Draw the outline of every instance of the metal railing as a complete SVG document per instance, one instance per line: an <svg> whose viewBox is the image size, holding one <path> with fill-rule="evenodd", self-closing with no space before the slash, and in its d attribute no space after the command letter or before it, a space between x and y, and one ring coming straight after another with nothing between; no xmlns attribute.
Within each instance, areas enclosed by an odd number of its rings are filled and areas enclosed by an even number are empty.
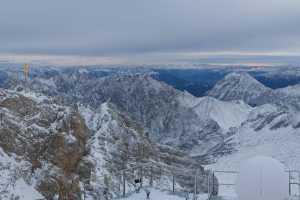
<svg viewBox="0 0 300 200"><path fill-rule="evenodd" d="M214 183L213 173L199 173L199 170L187 170L181 168L179 172L178 169L174 170L168 166L164 166L150 163L152 164L144 164L120 171L117 175L120 181L118 186L120 194L118 197L125 197L135 192L136 192L137 187L141 188L154 187L158 188L161 190L184 196L191 195L193 199L197 199L197 197L202 191L201 191L203 184L207 184L208 191L205 191L209 194L213 194L214 188L213 189ZM138 186L134 182L134 178L137 174L141 181Z"/></svg>
<svg viewBox="0 0 300 200"><path fill-rule="evenodd" d="M289 196L298 197L300 198L300 171L296 170L286 170L286 173L288 173L288 194ZM240 173L237 171L231 170L225 171L227 170L214 170L213 173L217 178L223 175L236 176ZM219 191L223 191L221 189L221 187L231 187L232 191L234 191L236 185L235 181L227 182L220 182L220 178L218 183L219 189ZM232 177L228 179L234 179ZM292 186L296 186L296 190L295 187ZM222 195L221 193L218 195Z"/></svg>
<svg viewBox="0 0 300 200"><path fill-rule="evenodd" d="M115 184L112 186L117 192L116 198L123 198L136 192L137 186L141 190L150 187L157 188L163 191L171 192L171 193L183 196L190 195L193 197L188 199L196 200L199 194L201 193L199 184L203 183L207 184L207 192L206 190L208 200L215 194L215 186L218 185L218 196L222 196L224 195L223 191L228 190L232 191L226 191L226 194L230 193L234 194L235 192L236 181L235 180L239 172L232 170L208 170L204 173L200 174L198 170L186 170L182 169L176 172L169 167L160 165L148 164L142 164L137 166L119 171L116 176L119 181L115 181ZM288 195L291 197L295 197L300 199L300 171L296 170L287 170L288 176ZM135 174L142 179L138 186L134 182ZM222 182L222 180L230 180L227 182ZM225 175L225 178L219 178ZM216 181L214 177L218 179Z"/></svg>
<svg viewBox="0 0 300 200"><path fill-rule="evenodd" d="M289 195L292 196L296 196L300 197L300 171L296 170L287 170L286 172L288 173L289 179L288 177L289 183ZM295 193L293 185L294 187L295 185L298 189L297 193ZM296 175L296 179L295 177Z"/></svg>

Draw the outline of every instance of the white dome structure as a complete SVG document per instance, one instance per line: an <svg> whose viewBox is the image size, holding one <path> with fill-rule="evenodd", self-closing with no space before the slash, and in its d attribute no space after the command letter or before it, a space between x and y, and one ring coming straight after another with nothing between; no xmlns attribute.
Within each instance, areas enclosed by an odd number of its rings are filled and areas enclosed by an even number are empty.
<svg viewBox="0 0 300 200"><path fill-rule="evenodd" d="M269 157L259 156L260 157L255 157L248 160L242 164L236 185L236 190L239 200L285 200L288 196L288 185L289 183L288 178L288 173L285 172L285 166L278 161L274 159Z"/></svg>

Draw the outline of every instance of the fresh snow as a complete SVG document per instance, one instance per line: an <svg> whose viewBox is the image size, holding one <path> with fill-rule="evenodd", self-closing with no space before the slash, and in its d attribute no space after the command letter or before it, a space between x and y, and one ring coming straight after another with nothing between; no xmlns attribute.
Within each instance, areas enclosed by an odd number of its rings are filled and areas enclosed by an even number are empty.
<svg viewBox="0 0 300 200"><path fill-rule="evenodd" d="M186 198L183 193L182 196L180 196L173 194L170 192L162 191L158 189L150 188L146 189L150 191L150 200L186 200ZM147 200L146 197L146 193L143 189L138 193L134 193L131 195L125 198L120 198L123 200ZM207 194L202 194L204 195L198 195L198 196L197 200L207 200ZM194 194L189 194L189 199L192 199L193 195Z"/></svg>
<svg viewBox="0 0 300 200"><path fill-rule="evenodd" d="M297 85L290 86L283 88L282 88L275 90L283 93L286 95L294 96L299 97L300 97L300 84L295 84Z"/></svg>
<svg viewBox="0 0 300 200"><path fill-rule="evenodd" d="M300 169L300 151L299 147L300 141L300 136L297 131L291 127L283 128L275 130L270 130L266 128L256 132L250 128L242 127L238 134L234 136L236 143L237 152L227 156L221 157L216 164L212 165L217 168L222 169L229 169L234 170L238 168L241 162L255 156L262 155L269 156L274 158L280 161L289 169Z"/></svg>
<svg viewBox="0 0 300 200"><path fill-rule="evenodd" d="M48 79L44 79L40 78L37 80L39 81L43 84L48 86L53 87L55 88L56 86L55 82L52 78Z"/></svg>
<svg viewBox="0 0 300 200"><path fill-rule="evenodd" d="M183 105L192 109L203 120L207 119L211 119L218 123L218 124L224 131L228 131L232 127L237 127L241 125L241 123L245 121L253 108L247 104L242 101L232 101L228 102L219 100L212 97L207 97L197 98L187 92L183 92L179 97L179 102Z"/></svg>
<svg viewBox="0 0 300 200"><path fill-rule="evenodd" d="M77 71L81 74L88 73L90 72L86 69L82 68L81 68Z"/></svg>
<svg viewBox="0 0 300 200"><path fill-rule="evenodd" d="M0 147L0 200L10 200L13 198L19 198L19 200L35 200L44 198L34 187L33 180L29 180L30 184L25 182L24 178L26 178L26 172L24 171L30 164L24 161L17 162L13 155L9 156L3 152L3 151Z"/></svg>
<svg viewBox="0 0 300 200"><path fill-rule="evenodd" d="M247 119L248 115L252 109L253 108L241 101L231 102L227 102L221 101L211 97L204 97L200 99L199 100L198 104L193 107L193 108L199 116L206 118L210 118L217 122L220 127L227 131L232 127L239 127L243 121L244 122Z"/></svg>
<svg viewBox="0 0 300 200"><path fill-rule="evenodd" d="M14 195L14 197L19 197L20 200L33 200L44 199L44 197L35 189L31 186L26 183L25 182L23 179L18 179L13 187L11 186L10 190Z"/></svg>
<svg viewBox="0 0 300 200"><path fill-rule="evenodd" d="M280 161L286 168L286 170L291 169L300 169L300 151L299 147L300 141L300 136L297 131L291 127L283 128L275 130L270 130L266 128L256 132L247 126L240 129L237 135L233 136L236 143L237 151L232 154L225 156L221 157L216 163L206 167L215 170L219 170L238 171L241 165L244 161L256 156L266 156L274 158ZM236 174L230 174L226 175L221 173L215 173L219 181L223 183L235 183L236 179ZM222 186L220 189L220 194L222 195L236 197L234 186ZM293 193L298 194L298 188L294 188Z"/></svg>
<svg viewBox="0 0 300 200"><path fill-rule="evenodd" d="M248 103L252 101L251 100L256 98L267 92L272 91L271 89L265 86L247 73L238 73L235 72L228 74L225 78L217 83L211 91L208 92L209 96L212 96L218 99L225 100L225 101L234 100L239 100L243 99L243 100Z"/></svg>
<svg viewBox="0 0 300 200"><path fill-rule="evenodd" d="M77 141L76 137L71 134L72 133L66 134L68 133L63 132L64 138L66 143L69 144L73 144L77 142Z"/></svg>
<svg viewBox="0 0 300 200"><path fill-rule="evenodd" d="M109 175L109 173L106 169L105 165L107 164L105 159L106 153L111 147L107 143L107 142L103 140L103 137L110 137L105 134L109 134L112 127L118 126L116 121L114 120L109 111L109 107L108 103L102 103L98 111L92 111L91 108L83 106L79 106L79 110L85 121L87 125L90 130L94 131L94 136L89 140L90 149L90 153L89 158L94 164L95 168L92 173L94 180L91 184L97 185L104 180L102 180L105 175Z"/></svg>
<svg viewBox="0 0 300 200"><path fill-rule="evenodd" d="M285 168L283 164L276 160L272 158L263 156L257 156L246 161L242 163L239 173L236 185L236 191L240 199L245 200L252 200L256 199L265 200L282 200L289 196L289 184L288 186L289 180L288 173L285 172Z"/></svg>
<svg viewBox="0 0 300 200"><path fill-rule="evenodd" d="M42 94L30 91L26 91L24 90L18 93L20 94L37 102L38 103L40 103L46 100L49 100L50 97L48 97Z"/></svg>

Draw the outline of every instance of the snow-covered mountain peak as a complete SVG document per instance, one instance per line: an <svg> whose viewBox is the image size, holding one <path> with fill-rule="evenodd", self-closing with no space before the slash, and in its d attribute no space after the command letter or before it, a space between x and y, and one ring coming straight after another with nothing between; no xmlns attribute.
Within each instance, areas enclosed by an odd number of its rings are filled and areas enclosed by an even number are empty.
<svg viewBox="0 0 300 200"><path fill-rule="evenodd" d="M257 80L247 73L245 72L234 72L230 73L224 77L224 80L228 80L226 81L233 80L237 80L241 83L252 83L261 84L261 83L257 81Z"/></svg>
<svg viewBox="0 0 300 200"><path fill-rule="evenodd" d="M218 99L227 101L236 100L243 100L247 103L253 104L251 103L264 94L271 92L272 90L261 83L246 73L232 73L228 75L224 78L224 79L218 82L211 91L209 91L208 95L214 97Z"/></svg>
<svg viewBox="0 0 300 200"><path fill-rule="evenodd" d="M193 109L200 117L205 118L210 118L217 122L220 127L225 131L227 131L232 127L236 127L240 126L242 122L243 122L247 119L248 115L252 109L252 107L248 105L241 101L231 102L227 102L218 100L212 97L203 97L199 99L197 104L193 106Z"/></svg>

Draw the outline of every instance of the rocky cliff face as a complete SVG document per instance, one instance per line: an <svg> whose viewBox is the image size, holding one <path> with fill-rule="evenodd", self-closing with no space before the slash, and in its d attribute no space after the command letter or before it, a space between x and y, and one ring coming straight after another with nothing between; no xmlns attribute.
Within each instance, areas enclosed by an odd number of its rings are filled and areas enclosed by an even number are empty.
<svg viewBox="0 0 300 200"><path fill-rule="evenodd" d="M70 108L53 104L45 103L34 98L27 97L13 91L1 90L1 97L0 104L1 108L0 147L5 155L14 157L18 166L18 161L27 162L28 166L25 170L24 174L28 177L28 183L34 181L34 189L47 198L51 198L58 194L62 198L79 198L80 194L80 189L78 173L78 165L86 151L86 144L88 137L88 130L83 120L80 116L78 112ZM17 182L19 177L16 177L16 180L12 180L10 187L13 187L14 182ZM5 191L5 186L0 189Z"/></svg>

